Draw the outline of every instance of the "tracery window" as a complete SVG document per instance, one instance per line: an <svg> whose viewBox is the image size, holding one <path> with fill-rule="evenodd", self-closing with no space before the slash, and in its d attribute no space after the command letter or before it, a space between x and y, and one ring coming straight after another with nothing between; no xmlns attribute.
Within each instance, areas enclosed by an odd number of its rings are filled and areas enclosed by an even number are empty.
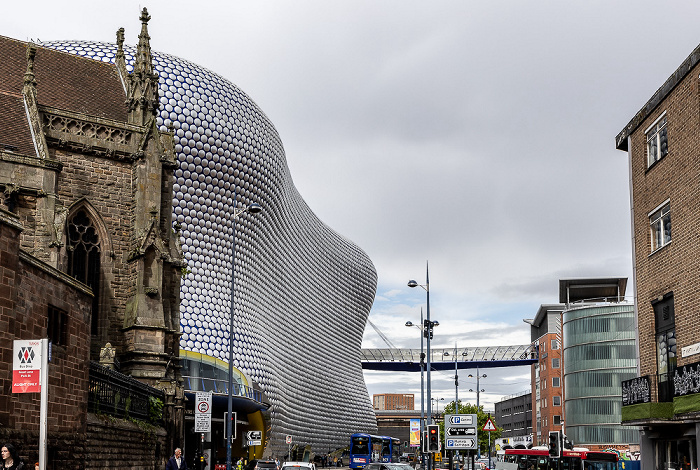
<svg viewBox="0 0 700 470"><path fill-rule="evenodd" d="M91 334L98 334L99 318L98 314L100 274L100 246L97 231L85 210L81 209L68 221L68 233L67 252L68 264L67 271L69 275L92 288L93 296Z"/></svg>

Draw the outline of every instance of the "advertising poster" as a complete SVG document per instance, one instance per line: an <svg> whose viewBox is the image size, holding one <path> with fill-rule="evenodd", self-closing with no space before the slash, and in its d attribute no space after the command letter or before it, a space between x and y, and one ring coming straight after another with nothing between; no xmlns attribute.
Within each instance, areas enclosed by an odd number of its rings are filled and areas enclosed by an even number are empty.
<svg viewBox="0 0 700 470"><path fill-rule="evenodd" d="M420 447L420 419L410 419L410 447Z"/></svg>
<svg viewBox="0 0 700 470"><path fill-rule="evenodd" d="M12 393L39 393L41 390L40 380L41 376L41 340L15 340L13 343L13 370Z"/></svg>

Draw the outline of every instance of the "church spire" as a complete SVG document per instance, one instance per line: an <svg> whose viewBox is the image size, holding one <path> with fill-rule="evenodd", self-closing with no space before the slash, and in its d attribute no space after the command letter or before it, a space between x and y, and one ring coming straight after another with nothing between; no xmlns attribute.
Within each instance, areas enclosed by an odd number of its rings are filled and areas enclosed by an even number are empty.
<svg viewBox="0 0 700 470"><path fill-rule="evenodd" d="M142 23L134 64L134 68L129 80L129 87L127 104L129 113L129 122L138 125L143 125L156 115L159 106L158 97L158 76L154 70L148 30L148 22L151 18L148 14L147 9L143 8L140 19Z"/></svg>

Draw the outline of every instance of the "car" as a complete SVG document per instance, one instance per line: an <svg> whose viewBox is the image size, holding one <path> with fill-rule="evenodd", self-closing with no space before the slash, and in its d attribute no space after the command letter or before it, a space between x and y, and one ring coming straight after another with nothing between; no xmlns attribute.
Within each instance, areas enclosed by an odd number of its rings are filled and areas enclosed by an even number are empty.
<svg viewBox="0 0 700 470"><path fill-rule="evenodd" d="M367 465L362 468L365 470L413 470L413 467L408 464L404 463L381 463L375 462L377 463L372 463Z"/></svg>
<svg viewBox="0 0 700 470"><path fill-rule="evenodd" d="M298 461L294 462L284 462L281 467L281 470L316 470L315 464L310 462L303 462Z"/></svg>
<svg viewBox="0 0 700 470"><path fill-rule="evenodd" d="M258 460L254 468L256 470L278 470L276 461L274 460Z"/></svg>

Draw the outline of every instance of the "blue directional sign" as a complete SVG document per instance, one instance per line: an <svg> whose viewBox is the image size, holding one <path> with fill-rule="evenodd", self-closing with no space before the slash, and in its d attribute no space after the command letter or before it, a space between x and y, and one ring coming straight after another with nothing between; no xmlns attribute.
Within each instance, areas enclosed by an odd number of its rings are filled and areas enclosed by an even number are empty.
<svg viewBox="0 0 700 470"><path fill-rule="evenodd" d="M477 421L477 414L448 415L444 416L445 436L445 448L457 450L475 450L477 445L478 431L476 427Z"/></svg>

